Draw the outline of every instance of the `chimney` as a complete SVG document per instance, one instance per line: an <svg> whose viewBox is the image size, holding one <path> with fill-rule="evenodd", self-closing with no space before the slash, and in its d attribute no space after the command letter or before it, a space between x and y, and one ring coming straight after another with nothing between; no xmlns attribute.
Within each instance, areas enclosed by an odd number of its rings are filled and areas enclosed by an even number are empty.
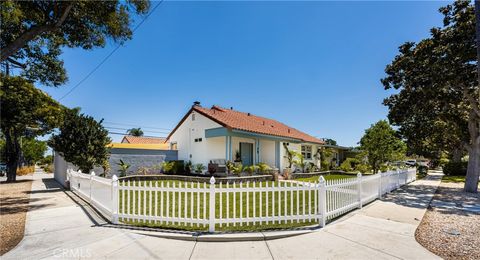
<svg viewBox="0 0 480 260"><path fill-rule="evenodd" d="M249 116L252 114L248 113L246 114Z"/></svg>
<svg viewBox="0 0 480 260"><path fill-rule="evenodd" d="M201 106L200 103L201 105L200 101L195 101L193 104L193 106L199 106L200 107Z"/></svg>

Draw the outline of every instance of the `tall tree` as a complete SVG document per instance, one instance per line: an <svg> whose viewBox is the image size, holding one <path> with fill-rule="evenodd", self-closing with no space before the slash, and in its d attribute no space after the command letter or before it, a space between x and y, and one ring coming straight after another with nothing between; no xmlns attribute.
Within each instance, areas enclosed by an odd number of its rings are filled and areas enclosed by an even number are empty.
<svg viewBox="0 0 480 260"><path fill-rule="evenodd" d="M109 148L106 146L112 141L108 136L108 132L102 125L102 120L98 122L93 117L79 114L78 110L69 110L65 112L65 119L59 129L60 133L52 136L48 143L54 150L62 155L66 161L73 163L83 171L88 172L96 166L103 166L108 159L109 155Z"/></svg>
<svg viewBox="0 0 480 260"><path fill-rule="evenodd" d="M329 145L333 145L335 146L337 145L337 141L333 139L327 138L325 139L324 140L325 144Z"/></svg>
<svg viewBox="0 0 480 260"><path fill-rule="evenodd" d="M128 130L127 129L127 134L133 136L137 136L137 137L145 135L144 134L144 132L140 129L142 128L132 128Z"/></svg>
<svg viewBox="0 0 480 260"><path fill-rule="evenodd" d="M21 153L20 138L25 137L34 138L35 136L47 134L60 124L62 119L63 111L63 107L44 92L34 87L31 83L20 77L1 77L1 88L0 97L2 101L0 126L5 138L5 160L7 164L7 181L16 181L16 171L18 166Z"/></svg>
<svg viewBox="0 0 480 260"><path fill-rule="evenodd" d="M439 10L444 16L443 27L431 29L431 36L417 43L408 42L399 47L400 52L386 69L387 76L382 81L385 89L398 88L400 92L389 97L383 103L389 107L389 118L393 124L397 125L409 144L417 144L421 147L433 148L438 150L445 149L452 151L467 151L469 155L468 167L465 188L469 192L477 192L480 169L480 110L479 85L477 67L477 56L476 27L474 6L468 1L457 1L452 5L448 5Z"/></svg>
<svg viewBox="0 0 480 260"><path fill-rule="evenodd" d="M107 1L8 1L0 1L1 28L0 39L0 61L5 65L4 69L6 73L12 66L20 69L26 78L47 85L58 86L66 82L67 77L63 62L60 58L62 47L90 49L97 47L104 47L108 38L121 44L132 37L132 31L130 27L132 23L132 14L147 14L151 3L147 0Z"/></svg>
<svg viewBox="0 0 480 260"><path fill-rule="evenodd" d="M21 140L21 147L23 155L24 161L27 165L33 165L40 160L44 158L44 155L47 150L47 145L45 141L35 140L37 139L31 138L25 138Z"/></svg>
<svg viewBox="0 0 480 260"><path fill-rule="evenodd" d="M360 141L360 148L365 154L374 173L377 173L381 166L385 163L402 159L406 151L406 146L404 142L396 136L395 130L390 126L386 120L381 120L366 130L364 135Z"/></svg>

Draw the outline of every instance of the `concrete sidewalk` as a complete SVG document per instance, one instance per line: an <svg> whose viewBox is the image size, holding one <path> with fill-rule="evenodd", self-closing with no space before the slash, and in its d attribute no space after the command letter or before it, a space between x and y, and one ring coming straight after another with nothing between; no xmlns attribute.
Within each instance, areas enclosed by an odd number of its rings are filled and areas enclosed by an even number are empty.
<svg viewBox="0 0 480 260"><path fill-rule="evenodd" d="M113 228L87 207L83 201L76 199L68 192L64 192L54 180L52 175L42 174L35 174L31 197L32 210L28 212L24 239L16 248L4 255L2 259L81 258L142 259L152 258L173 259L337 259L432 259L438 258L415 241L414 233L441 179L441 175L434 173L423 179L410 184L378 201L372 203L360 210L355 211L320 230L306 234L293 237L264 241L228 242L206 242L177 240L156 237L153 232Z"/></svg>

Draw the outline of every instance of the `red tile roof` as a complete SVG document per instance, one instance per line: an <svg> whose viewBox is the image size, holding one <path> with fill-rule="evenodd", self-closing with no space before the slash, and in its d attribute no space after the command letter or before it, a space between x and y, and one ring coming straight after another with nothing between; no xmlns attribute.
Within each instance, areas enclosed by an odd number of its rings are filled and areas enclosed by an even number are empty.
<svg viewBox="0 0 480 260"><path fill-rule="evenodd" d="M164 143L166 139L164 138L147 137L139 136L133 136L127 135L123 137L122 143L141 144L159 144Z"/></svg>
<svg viewBox="0 0 480 260"><path fill-rule="evenodd" d="M241 112L230 109L223 108L218 106L214 106L211 108L206 108L199 106L193 106L192 108L182 120L179 125L185 120L192 110L197 112L207 117L223 126L228 128L246 131L256 133L289 138L298 139L305 142L324 144L324 141L309 135L296 129L274 120L258 116L248 113ZM178 126L172 131L167 139L171 136Z"/></svg>

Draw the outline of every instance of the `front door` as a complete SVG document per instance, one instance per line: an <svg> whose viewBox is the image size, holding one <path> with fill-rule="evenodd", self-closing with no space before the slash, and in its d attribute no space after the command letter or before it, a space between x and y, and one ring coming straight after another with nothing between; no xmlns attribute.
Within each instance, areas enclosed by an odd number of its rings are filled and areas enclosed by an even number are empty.
<svg viewBox="0 0 480 260"><path fill-rule="evenodd" d="M245 166L249 166L253 164L253 144L251 143L246 143L240 142L240 152L242 163Z"/></svg>

